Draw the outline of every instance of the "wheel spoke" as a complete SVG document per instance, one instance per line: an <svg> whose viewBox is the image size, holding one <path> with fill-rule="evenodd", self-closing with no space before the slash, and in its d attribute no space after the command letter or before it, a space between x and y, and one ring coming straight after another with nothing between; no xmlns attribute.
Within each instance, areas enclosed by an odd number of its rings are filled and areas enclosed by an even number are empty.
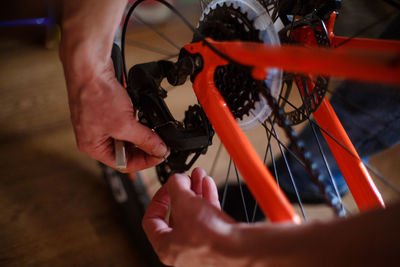
<svg viewBox="0 0 400 267"><path fill-rule="evenodd" d="M269 143L272 136L274 138L278 144L279 144L288 152L293 156L295 160L305 168L305 163L297 156L295 152L286 146L268 127L266 124L266 122L262 122L258 119L257 119L261 126L265 129L267 134L268 140ZM271 154L273 158L273 156L272 151L271 149ZM254 115L256 114L252 113L253 116L256 116ZM264 159L264 164L265 162L265 157ZM270 136L268 136L269 133Z"/></svg>
<svg viewBox="0 0 400 267"><path fill-rule="evenodd" d="M277 143L285 149L285 151L287 151L297 162L305 168L306 168L305 163L298 157L294 151L287 146L276 136L272 130L268 129L266 125L264 123L263 125L264 129L275 139Z"/></svg>
<svg viewBox="0 0 400 267"><path fill-rule="evenodd" d="M318 173L314 175L314 169L310 168L312 163L306 152L297 140L297 137L294 131L294 136L290 134L291 126L284 124L284 115L278 116L276 111L283 108L286 102L299 112L304 115L308 122L308 127L310 127L327 173L331 182L322 182L327 184L332 185L336 196L339 200L341 207L349 213L348 208L343 203L328 161L330 161L329 154L326 149L317 128L325 135L332 139L347 151L355 158L360 159L357 155L353 153L344 145L330 134L311 118L312 113L310 108L315 102L310 101L308 95L304 95L300 92L301 99L305 108L298 109L288 101L289 95L295 90L290 86L282 87L278 101L278 105L269 104L274 110L275 117L272 116L265 122L260 123L265 129L267 144L265 148L264 161L264 165L271 156L270 169L273 173L279 187L279 175L284 176L277 171L284 162L290 178L289 187L292 185L304 220L307 220L300 193L296 181L300 187L296 174L296 170L291 163L296 161L306 169L315 183ZM298 14L298 18L303 16L302 11L296 8L290 13L290 17L286 20L286 15L279 11L279 1L261 0L265 7L265 11L257 16L255 20L266 13L271 15L274 21L281 16L285 19L286 30L290 30L288 38L291 39L293 30L296 26L295 20ZM257 202L253 203L248 201L244 186L235 164L234 166L237 180L247 223L248 221L255 222L258 206ZM143 49L171 58L176 56L161 48L147 45L137 41L127 40L127 44ZM152 29L156 33L166 41L180 51L180 46L164 34L157 28L136 15L138 21ZM230 159L224 185L221 204L223 208L230 203L226 203L230 177L230 173L232 164L232 159ZM392 183L381 175L366 163L364 164L373 174L400 195L400 190L395 187ZM277 121L279 126L283 125L283 129L288 137L291 141L291 145L285 145L279 137L274 125ZM222 152L222 143L220 143L217 150L209 172L211 176L213 176ZM231 63L235 62L205 41L203 36L200 35L201 39L215 52L226 59ZM337 46L340 47L353 38L364 32L368 28L375 26L384 20L373 23L350 38ZM289 74L283 77L283 82L293 80L293 75ZM281 155L274 156L275 143L277 144ZM304 84L305 92L307 94L308 92L306 83ZM200 0L204 6L208 3L204 0ZM282 157L277 163L276 157ZM400 135L400 130L395 129ZM371 114L374 118L380 119ZM358 110L363 110L359 106ZM326 198L329 203L329 197ZM353 107L357 106L352 104Z"/></svg>
<svg viewBox="0 0 400 267"><path fill-rule="evenodd" d="M339 94L335 94L335 97L345 104L368 116L376 122L381 124L382 125L386 125L384 126L390 128L390 130L395 132L400 135L400 129L397 127L392 127L392 125L387 125L387 122L378 117L374 114L365 109L359 105L356 104L350 101L346 98L342 96ZM332 95L335 93L332 90L328 89L327 92Z"/></svg>
<svg viewBox="0 0 400 267"><path fill-rule="evenodd" d="M173 41L162 32L156 27L152 24L147 22L140 17L139 15L135 14L135 16L138 20L141 23L149 27L150 28L161 37L166 41L173 46L179 51L180 51L181 47Z"/></svg>
<svg viewBox="0 0 400 267"><path fill-rule="evenodd" d="M339 205L342 207L342 216L345 216L345 211L343 208L343 202L338 189L337 186L336 182L332 174L331 169L329 165L327 160L326 155L323 149L319 138L316 131L315 127L311 122L310 116L309 109L307 101L305 101L304 97L300 89L301 88L299 85L297 79L296 81L297 87L302 101L306 108L305 109L309 126L311 128L313 135L318 147L318 149L323 160L324 165L328 173L328 176L334 189L334 191L340 203ZM303 88L304 94L309 97L308 92L309 89L305 79L302 78Z"/></svg>
<svg viewBox="0 0 400 267"><path fill-rule="evenodd" d="M246 218L246 222L248 223L250 222L247 209L246 200L245 200L243 191L242 184L240 181L239 174L236 165L234 164L235 173L236 175L236 179L238 184L241 197L243 207L245 216Z"/></svg>
<svg viewBox="0 0 400 267"><path fill-rule="evenodd" d="M220 142L213 162L209 173L210 173L210 176L213 177L216 166L216 164L221 153L223 145L222 146L222 142Z"/></svg>
<svg viewBox="0 0 400 267"><path fill-rule="evenodd" d="M133 46L139 48L150 51L151 52L159 54L167 57L167 59L171 58L176 57L179 55L177 54L172 54L168 51L142 43L138 41L128 39L124 42L128 45Z"/></svg>
<svg viewBox="0 0 400 267"><path fill-rule="evenodd" d="M372 28L386 21L390 18L391 18L398 13L395 11L396 12L392 12L388 13L375 21L357 31L357 32L347 39L345 40L341 43L335 46L337 47L334 48L338 48L344 45L353 39L363 34Z"/></svg>
<svg viewBox="0 0 400 267"><path fill-rule="evenodd" d="M271 140L272 134L268 131L266 129L266 133L268 141L268 142L264 158L264 164L266 164L267 157L268 153L268 151L270 152L271 160L274 172L274 174L276 181L279 187L279 178L276 166L275 158L272 149L271 144Z"/></svg>
<svg viewBox="0 0 400 267"><path fill-rule="evenodd" d="M373 173L376 177L382 181L400 195L400 190L394 185L390 182L390 180L382 175L367 162L364 162L364 164L369 171ZM344 149L352 156L357 159L361 160L360 158L351 151L342 143L334 137L326 130L313 120L309 121L322 132L325 134L339 145ZM294 108L296 108L293 103L292 103L286 99L283 99L284 101ZM298 111L304 114L301 110Z"/></svg>
<svg viewBox="0 0 400 267"><path fill-rule="evenodd" d="M226 200L228 185L229 178L231 166L232 164L232 159L230 159L227 172L224 185L224 189L221 203L221 208L224 209Z"/></svg>
<svg viewBox="0 0 400 267"><path fill-rule="evenodd" d="M256 216L258 209L258 204L256 200L254 206L254 207L253 209L251 222L254 223L256 220Z"/></svg>
<svg viewBox="0 0 400 267"><path fill-rule="evenodd" d="M400 195L400 191L398 187L393 184L389 179L385 177L381 174L374 168L369 165L368 163L364 163L368 169L370 171L381 181L387 186L393 190L395 192Z"/></svg>
<svg viewBox="0 0 400 267"><path fill-rule="evenodd" d="M304 220L307 220L303 206L298 190L298 189L294 180L291 169L288 163L286 156L280 143L281 142L278 142L279 150L280 148L281 156L283 157L291 182L296 195L297 200ZM279 138L279 137L276 131L271 118L268 118L272 128L272 130L277 138L278 140Z"/></svg>

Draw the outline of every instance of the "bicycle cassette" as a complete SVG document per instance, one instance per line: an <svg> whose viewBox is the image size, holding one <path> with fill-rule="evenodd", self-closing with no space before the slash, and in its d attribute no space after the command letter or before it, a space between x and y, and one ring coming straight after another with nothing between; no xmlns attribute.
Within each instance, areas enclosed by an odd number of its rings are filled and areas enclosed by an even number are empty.
<svg viewBox="0 0 400 267"><path fill-rule="evenodd" d="M198 32L194 34L193 42L198 42L203 37L209 37L217 41L227 41L238 40L245 41L260 42L272 45L280 45L279 38L274 28L272 21L263 6L256 0L214 0L205 8L197 28ZM254 128L264 121L271 114L271 109L268 105L266 100L260 93L257 85L251 74L251 69L246 67L230 64L216 68L214 79L215 85L227 103L232 113L243 130L248 130ZM281 89L282 79L282 71L270 67L265 84L270 90L271 94L276 98L278 97Z"/></svg>

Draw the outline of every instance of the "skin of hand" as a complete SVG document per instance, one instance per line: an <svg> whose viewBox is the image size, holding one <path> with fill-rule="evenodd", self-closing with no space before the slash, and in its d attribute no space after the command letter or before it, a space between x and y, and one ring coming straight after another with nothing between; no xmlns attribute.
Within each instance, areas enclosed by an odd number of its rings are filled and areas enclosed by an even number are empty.
<svg viewBox="0 0 400 267"><path fill-rule="evenodd" d="M165 185L157 192L149 206L143 219L143 227L149 239L162 262L168 265L178 266L230 266L236 261L233 253L234 243L231 233L232 226L235 222L231 218L220 210L217 188L212 178L208 177L203 169L197 168L194 169L190 178L183 174L175 174L170 177ZM165 220L170 206L169 223Z"/></svg>
<svg viewBox="0 0 400 267"><path fill-rule="evenodd" d="M201 266L231 266L235 267L252 266L397 266L398 258L400 232L397 225L400 220L400 202L395 203L384 209L377 209L343 219L335 219L323 222L319 221L297 225L285 223L277 224L260 223L250 224L238 223L220 210L217 191L215 184L211 178L207 176L204 170L197 168L192 172L191 177L181 174L176 174L170 177L167 183L157 192L149 206L143 219L143 227L156 252L164 264L180 267Z"/></svg>
<svg viewBox="0 0 400 267"><path fill-rule="evenodd" d="M161 162L168 156L169 150L165 144L157 134L137 121L134 114L134 108L126 91L116 80L111 58L111 50L115 34L128 0L88 0L84 1L76 0L65 0L64 5L64 14L62 26L62 39L60 49L60 58L63 64L67 87L71 117L77 144L79 150L107 165L116 168L113 139L125 141L127 162L126 172L135 171L153 166Z"/></svg>

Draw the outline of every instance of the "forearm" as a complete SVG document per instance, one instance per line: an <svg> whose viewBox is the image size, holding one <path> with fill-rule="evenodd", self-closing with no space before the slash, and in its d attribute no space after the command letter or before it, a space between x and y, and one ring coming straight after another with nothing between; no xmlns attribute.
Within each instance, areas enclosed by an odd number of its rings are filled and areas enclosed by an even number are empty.
<svg viewBox="0 0 400 267"><path fill-rule="evenodd" d="M235 249L238 258L245 258L248 266L360 266L387 266L396 259L399 247L397 243L400 237L398 226L400 219L400 204L398 203L383 210L378 210L355 216L350 218L316 223L305 224L300 226L259 224L255 226L240 224L236 225L232 232L236 232L235 243L239 246Z"/></svg>
<svg viewBox="0 0 400 267"><path fill-rule="evenodd" d="M125 154L127 162L125 172L132 172L154 166L161 162L168 156L169 150L157 134L137 121L135 115L134 108L127 92L116 78L111 55L113 40L127 4L129 0L64 0L64 13L62 27L62 40L60 48L60 58L63 64L64 71L67 87L71 118L75 134L78 150L111 167L116 168L114 140L120 140L125 142Z"/></svg>
<svg viewBox="0 0 400 267"><path fill-rule="evenodd" d="M60 57L64 66L66 76L67 84L72 82L77 83L90 80L97 71L102 71L105 67L100 65L107 61L110 57L112 42L121 19L128 0L64 0L64 6L62 28L62 41L60 49ZM70 85L67 89L72 90L80 86Z"/></svg>

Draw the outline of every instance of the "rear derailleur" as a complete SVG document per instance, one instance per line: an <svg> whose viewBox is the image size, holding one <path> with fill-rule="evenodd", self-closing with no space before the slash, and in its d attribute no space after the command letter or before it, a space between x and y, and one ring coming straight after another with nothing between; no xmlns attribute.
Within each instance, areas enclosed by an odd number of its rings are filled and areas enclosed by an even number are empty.
<svg viewBox="0 0 400 267"><path fill-rule="evenodd" d="M135 65L129 71L127 82L127 89L133 103L138 112L138 118L140 122L155 131L172 151L169 156L163 163L159 164L156 168L159 179L161 183L165 183L170 175L174 173L187 171L194 163L200 155L206 153L209 145L211 145L214 132L201 106L197 104L188 107L183 122L177 121L172 115L164 100L167 96L167 91L160 86L162 81L165 77L171 85L176 86L184 84L189 74L193 82L196 74L201 70L202 61L200 55L193 55L182 49L177 62L175 63L163 60Z"/></svg>

